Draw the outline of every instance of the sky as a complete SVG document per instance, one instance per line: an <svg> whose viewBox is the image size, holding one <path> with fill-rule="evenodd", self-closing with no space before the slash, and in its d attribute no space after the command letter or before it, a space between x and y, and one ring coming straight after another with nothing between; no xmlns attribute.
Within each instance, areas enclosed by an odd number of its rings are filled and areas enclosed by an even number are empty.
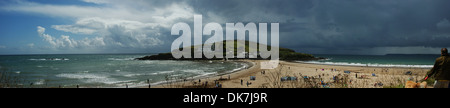
<svg viewBox="0 0 450 108"><path fill-rule="evenodd" d="M344 54L367 55L400 54L439 54L442 47L450 48L450 1L446 0L182 0L52 0L0 0L0 54L73 54L96 53L150 53L169 52L172 42L179 36L171 36L171 26L180 22L188 23L193 29L193 15L203 15L203 25L212 22L220 23L225 29L225 23L279 23L280 46L296 50L298 52L316 54ZM204 42L209 36L204 36Z"/></svg>

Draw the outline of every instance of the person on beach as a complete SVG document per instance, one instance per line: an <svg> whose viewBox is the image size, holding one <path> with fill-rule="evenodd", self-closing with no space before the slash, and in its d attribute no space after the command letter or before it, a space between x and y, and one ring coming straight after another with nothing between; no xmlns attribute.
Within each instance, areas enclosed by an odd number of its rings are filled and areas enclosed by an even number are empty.
<svg viewBox="0 0 450 108"><path fill-rule="evenodd" d="M434 88L450 88L450 83L449 85L450 79L450 60L447 48L442 48L441 51L441 57L437 58L433 67L424 79L425 80L426 80L433 75L436 80L434 86Z"/></svg>
<svg viewBox="0 0 450 108"><path fill-rule="evenodd" d="M243 80L241 78L241 85L243 85Z"/></svg>

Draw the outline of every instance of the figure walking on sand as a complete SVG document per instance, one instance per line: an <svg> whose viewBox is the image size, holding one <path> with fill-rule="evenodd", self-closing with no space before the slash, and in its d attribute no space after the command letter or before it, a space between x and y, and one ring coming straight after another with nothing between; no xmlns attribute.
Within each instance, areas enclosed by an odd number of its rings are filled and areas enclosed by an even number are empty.
<svg viewBox="0 0 450 108"><path fill-rule="evenodd" d="M442 48L441 51L441 57L437 58L433 67L427 75L424 80L426 80L430 77L434 75L434 77L436 80L434 86L434 88L449 88L450 86L449 81L450 83L450 60L447 48Z"/></svg>

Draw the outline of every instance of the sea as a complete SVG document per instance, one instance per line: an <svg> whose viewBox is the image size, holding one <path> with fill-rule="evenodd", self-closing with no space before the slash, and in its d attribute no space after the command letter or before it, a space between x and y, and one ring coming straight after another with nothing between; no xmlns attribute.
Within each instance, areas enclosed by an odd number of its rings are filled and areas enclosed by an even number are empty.
<svg viewBox="0 0 450 108"><path fill-rule="evenodd" d="M133 59L154 54L48 54L46 55L0 55L0 72L16 77L21 80L17 81L25 87L77 87L75 86L94 88L122 88L127 86L132 87L144 87L150 84L153 85L161 84L169 81L185 79L193 79L223 74L237 71L252 65L244 62L208 60L202 61L187 61L165 60L135 60ZM297 61L303 63L308 63L328 65L361 66L384 67L426 68L432 68L435 60L439 55L415 54L399 54L377 55L342 55L320 54L313 54L317 57L325 57L326 59L314 61Z"/></svg>
<svg viewBox="0 0 450 108"><path fill-rule="evenodd" d="M234 72L249 66L250 64L242 62L224 61L185 61L163 60L133 60L136 58L147 56L153 54L56 54L54 55L0 55L0 72L7 73L17 79L20 85L24 87L70 87L72 88L77 86L81 87L98 88L119 88L128 86L129 87L145 87L150 84L155 85L175 80L188 79L192 79L227 73Z"/></svg>
<svg viewBox="0 0 450 108"><path fill-rule="evenodd" d="M308 63L318 64L331 65L356 66L361 66L382 67L394 67L415 68L432 68L436 59L436 58L440 57L440 55L430 54L397 54L375 55L343 55L321 54L314 54L315 57L322 57L326 58L326 59L314 61L299 61L297 62Z"/></svg>

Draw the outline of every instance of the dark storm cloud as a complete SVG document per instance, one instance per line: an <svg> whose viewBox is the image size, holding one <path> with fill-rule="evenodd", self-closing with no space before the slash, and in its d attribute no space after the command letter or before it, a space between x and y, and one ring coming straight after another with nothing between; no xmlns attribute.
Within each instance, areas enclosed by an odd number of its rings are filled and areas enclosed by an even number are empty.
<svg viewBox="0 0 450 108"><path fill-rule="evenodd" d="M383 48L390 49L408 49L415 50L414 47L425 47L429 48L450 47L450 23L447 22L450 17L450 1L446 0L435 0L431 1L417 0L284 0L278 1L270 0L213 0L203 1L188 2L195 8L195 12L203 15L205 20L212 16L218 16L226 22L280 22L280 45L284 47L292 48L310 53L322 53L327 52L364 54L371 53L383 54ZM425 50L415 49L418 51L410 53L424 53Z"/></svg>
<svg viewBox="0 0 450 108"><path fill-rule="evenodd" d="M60 31L82 35L89 34L93 36L84 38L75 38L66 34L60 38L55 33L47 32L41 36L48 44L31 44L35 47L44 46L42 51L46 52L49 48L61 52L70 51L92 52L83 48L90 48L94 51L105 52L169 52L171 44L178 36L170 35L172 25L179 22L187 23L193 31L193 14L203 14L203 23L216 22L222 25L225 31L225 23L251 22L258 23L280 23L280 46L293 49L300 52L311 53L363 54L410 53L433 53L443 47L450 47L450 5L450 0L192 0L188 1L170 0L81 0L93 5L86 6L82 5L68 5L48 4L23 0L24 1L2 2L0 10L25 13L37 13L31 15L40 15L73 20L74 24L43 26L42 29L54 29ZM3 49L11 48L3 45ZM204 41L210 36L205 36Z"/></svg>

